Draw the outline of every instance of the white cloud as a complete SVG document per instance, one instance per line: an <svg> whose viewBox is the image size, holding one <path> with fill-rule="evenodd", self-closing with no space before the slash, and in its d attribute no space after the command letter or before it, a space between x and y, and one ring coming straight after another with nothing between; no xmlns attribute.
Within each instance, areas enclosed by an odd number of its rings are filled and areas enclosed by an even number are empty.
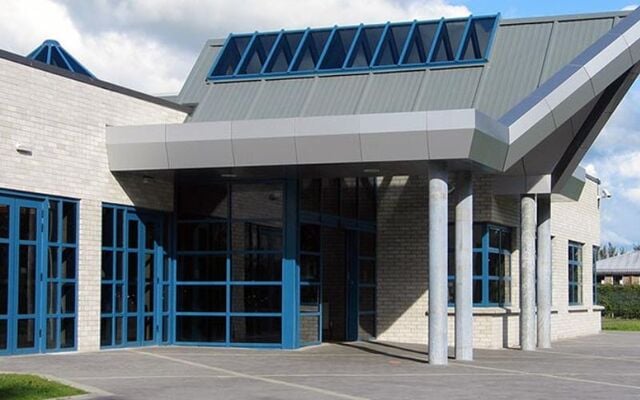
<svg viewBox="0 0 640 400"><path fill-rule="evenodd" d="M47 38L54 38L99 78L136 89L153 93L166 93L178 91L197 56L196 52L208 38L224 37L230 32L334 25L435 18L467 15L471 12L464 6L451 5L445 0L413 0L400 2L392 0L313 0L307 1L285 0L248 0L241 3L224 0L104 0L84 1L58 0L3 0L0 10L0 48L20 54L27 54Z"/></svg>
<svg viewBox="0 0 640 400"><path fill-rule="evenodd" d="M638 4L630 4L632 5L628 5L622 8L623 11L632 11L638 8Z"/></svg>

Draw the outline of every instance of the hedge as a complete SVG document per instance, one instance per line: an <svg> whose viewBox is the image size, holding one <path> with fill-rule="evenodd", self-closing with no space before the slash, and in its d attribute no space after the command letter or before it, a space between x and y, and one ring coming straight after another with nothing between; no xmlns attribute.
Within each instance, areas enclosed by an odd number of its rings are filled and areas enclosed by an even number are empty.
<svg viewBox="0 0 640 400"><path fill-rule="evenodd" d="M605 307L605 316L629 319L640 319L640 285L613 285L607 284L598 286L598 300L599 304Z"/></svg>

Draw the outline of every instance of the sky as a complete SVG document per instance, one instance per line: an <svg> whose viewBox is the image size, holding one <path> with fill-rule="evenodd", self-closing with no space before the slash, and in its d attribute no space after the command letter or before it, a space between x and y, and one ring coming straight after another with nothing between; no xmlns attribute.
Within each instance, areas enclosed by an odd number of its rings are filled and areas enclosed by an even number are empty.
<svg viewBox="0 0 640 400"><path fill-rule="evenodd" d="M153 94L176 94L181 87L205 41L210 38L224 38L231 32L247 32L345 24L366 23L501 13L503 18L510 18L634 9L638 0L346 0L26 0L2 0L0 11L0 48L25 56L46 39L55 39L100 79ZM640 84L636 84L623 101L583 161L589 173L598 177L613 197L602 201L602 241L627 247L640 242L640 109Z"/></svg>

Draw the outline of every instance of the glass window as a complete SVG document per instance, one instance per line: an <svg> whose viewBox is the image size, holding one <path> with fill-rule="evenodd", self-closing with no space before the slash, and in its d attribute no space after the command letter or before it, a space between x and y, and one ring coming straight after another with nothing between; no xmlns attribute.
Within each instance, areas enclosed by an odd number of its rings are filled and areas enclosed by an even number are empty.
<svg viewBox="0 0 640 400"><path fill-rule="evenodd" d="M437 42L431 62L453 61L456 59L458 50L460 46L463 35L467 22L466 20L456 20L452 21L447 21L443 24Z"/></svg>
<svg viewBox="0 0 640 400"><path fill-rule="evenodd" d="M345 29L337 29L334 34L330 43L328 46L326 54L319 68L323 70L338 69L342 68L357 31L355 28L347 28Z"/></svg>
<svg viewBox="0 0 640 400"><path fill-rule="evenodd" d="M273 312L278 313L281 311L281 286L265 286L233 285L231 288L231 312L237 312L260 313L269 313Z"/></svg>
<svg viewBox="0 0 640 400"><path fill-rule="evenodd" d="M198 223L184 223L180 222L178 225L178 235L177 242L179 251L227 251L227 223L210 223L206 222Z"/></svg>
<svg viewBox="0 0 640 400"><path fill-rule="evenodd" d="M281 343L281 319L278 317L231 317L231 341L235 343Z"/></svg>
<svg viewBox="0 0 640 400"><path fill-rule="evenodd" d="M232 219L281 219L283 215L284 197L282 184L275 183L273 184L236 184L232 185Z"/></svg>
<svg viewBox="0 0 640 400"><path fill-rule="evenodd" d="M206 316L176 316L176 341L181 342L224 342L226 334L226 321L225 317Z"/></svg>
<svg viewBox="0 0 640 400"><path fill-rule="evenodd" d="M233 75L248 44L251 38L250 34L243 36L234 36L230 38L224 47L216 64L213 71L213 76L228 76Z"/></svg>
<svg viewBox="0 0 640 400"><path fill-rule="evenodd" d="M190 184L182 183L177 191L177 213L179 219L184 219L227 218L228 214L228 185L224 184L211 184L207 185L197 184Z"/></svg>
<svg viewBox="0 0 640 400"><path fill-rule="evenodd" d="M308 32L301 46L297 56L291 69L293 71L310 71L315 69L318 64L319 59L322 54L331 31L332 30L313 30Z"/></svg>
<svg viewBox="0 0 640 400"><path fill-rule="evenodd" d="M227 259L225 255L178 255L177 281L226 281L226 269Z"/></svg>
<svg viewBox="0 0 640 400"><path fill-rule="evenodd" d="M376 26L372 27L366 27L362 29L359 35L356 39L356 43L349 59L345 65L346 68L368 68L372 63L374 54L384 30L384 26Z"/></svg>
<svg viewBox="0 0 640 400"><path fill-rule="evenodd" d="M488 48L491 35L494 29L496 18L492 17L490 18L483 18L473 19L467 36L465 39L464 47L462 55L462 59L465 60L483 59L487 57Z"/></svg>
<svg viewBox="0 0 640 400"><path fill-rule="evenodd" d="M179 312L225 312L226 308L226 287L223 285L214 286L196 285L178 285L176 289L176 310Z"/></svg>
<svg viewBox="0 0 640 400"><path fill-rule="evenodd" d="M511 264L511 229L504 227L485 224L474 224L473 231L473 241L474 245L473 254L473 297L475 306L501 306L510 304ZM454 305L455 296L454 292L455 286L455 264L454 242L450 239L449 244L449 283L449 294L450 304ZM454 225L450 225L450 231L454 229Z"/></svg>
<svg viewBox="0 0 640 400"><path fill-rule="evenodd" d="M385 35L382 40L377 58L374 62L374 66L393 65L399 64L399 63L411 26L411 24L400 24L398 25L390 25L387 30Z"/></svg>
<svg viewBox="0 0 640 400"><path fill-rule="evenodd" d="M282 35L280 40L277 42L269 63L265 66L264 71L266 73L278 73L287 72L294 56L298 48L304 32L289 32Z"/></svg>
<svg viewBox="0 0 640 400"><path fill-rule="evenodd" d="M233 281L281 281L282 277L282 256L279 254L233 254L231 268Z"/></svg>
<svg viewBox="0 0 640 400"><path fill-rule="evenodd" d="M260 73L266 61L270 51L273 46L278 35L276 34L261 34L256 36L252 44L249 48L243 62L238 71L238 74L255 74Z"/></svg>
<svg viewBox="0 0 640 400"><path fill-rule="evenodd" d="M299 182L301 183L300 190L300 203L301 211L316 212L320 212L321 194L321 179L304 179Z"/></svg>
<svg viewBox="0 0 640 400"><path fill-rule="evenodd" d="M568 300L570 305L579 305L583 303L582 288L582 244L574 242L569 242L568 251Z"/></svg>
<svg viewBox="0 0 640 400"><path fill-rule="evenodd" d="M427 23L420 23L416 25L413 35L410 39L405 57L402 63L405 64L426 64L438 26L438 22L429 22Z"/></svg>

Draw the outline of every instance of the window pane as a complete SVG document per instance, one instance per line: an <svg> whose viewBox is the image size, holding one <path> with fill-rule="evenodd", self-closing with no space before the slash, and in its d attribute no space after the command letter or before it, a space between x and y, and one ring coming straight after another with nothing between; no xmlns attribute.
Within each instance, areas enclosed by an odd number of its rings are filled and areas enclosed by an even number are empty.
<svg viewBox="0 0 640 400"><path fill-rule="evenodd" d="M473 275L476 276L482 276L483 274L483 264L482 266L483 258L483 253L481 252L474 252L473 255Z"/></svg>
<svg viewBox="0 0 640 400"><path fill-rule="evenodd" d="M503 304L505 300L504 289L504 281L490 280L489 283L489 303Z"/></svg>
<svg viewBox="0 0 640 400"><path fill-rule="evenodd" d="M127 320L127 341L129 342L138 340L137 339L137 317L128 317Z"/></svg>
<svg viewBox="0 0 640 400"><path fill-rule="evenodd" d="M62 242L71 244L76 242L76 204L64 202L63 204L62 227Z"/></svg>
<svg viewBox="0 0 640 400"><path fill-rule="evenodd" d="M252 46L249 48L248 53L243 64L240 68L238 74L255 74L260 73L270 51L277 37L277 34L260 34L255 39Z"/></svg>
<svg viewBox="0 0 640 400"><path fill-rule="evenodd" d="M270 73L285 72L288 70L293 57L294 56L302 38L303 34L302 32L292 32L283 35L281 40L276 44L276 48L269 64L264 71Z"/></svg>
<svg viewBox="0 0 640 400"><path fill-rule="evenodd" d="M101 277L102 280L113 280L113 269L114 271L113 262L113 253L110 251L102 251L101 272L102 270Z"/></svg>
<svg viewBox="0 0 640 400"><path fill-rule="evenodd" d="M360 256L371 257L375 257L376 253L376 234L372 233L360 232L359 236L360 240Z"/></svg>
<svg viewBox="0 0 640 400"><path fill-rule="evenodd" d="M304 179L300 181L301 186L300 191L300 206L302 211L316 212L320 212L321 190L321 179Z"/></svg>
<svg viewBox="0 0 640 400"><path fill-rule="evenodd" d="M322 179L322 205L321 203L322 212L326 214L338 216L340 213L340 205L339 201L340 197L340 179Z"/></svg>
<svg viewBox="0 0 640 400"><path fill-rule="evenodd" d="M100 338L100 342L101 346L108 346L112 345L112 327L113 321L111 317L103 318L101 320Z"/></svg>
<svg viewBox="0 0 640 400"><path fill-rule="evenodd" d="M231 341L235 343L281 343L281 319L278 317L231 317Z"/></svg>
<svg viewBox="0 0 640 400"><path fill-rule="evenodd" d="M501 230L501 249L504 250L511 251L511 232L508 230Z"/></svg>
<svg viewBox="0 0 640 400"><path fill-rule="evenodd" d="M241 250L282 250L282 227L280 221L267 222L262 221L258 223L252 222L236 222L232 224L232 249L236 251Z"/></svg>
<svg viewBox="0 0 640 400"><path fill-rule="evenodd" d="M47 254L47 277L50 279L58 279L58 259L57 261L58 247L48 247Z"/></svg>
<svg viewBox="0 0 640 400"><path fill-rule="evenodd" d="M101 284L101 313L113 313L113 285L109 284Z"/></svg>
<svg viewBox="0 0 640 400"><path fill-rule="evenodd" d="M183 251L223 251L227 250L227 223L178 223L178 239L177 237L178 250Z"/></svg>
<svg viewBox="0 0 640 400"><path fill-rule="evenodd" d="M476 304L482 303L483 299L482 292L482 280L478 279L474 279L473 282L473 302Z"/></svg>
<svg viewBox="0 0 640 400"><path fill-rule="evenodd" d="M281 286L231 286L231 312L281 312Z"/></svg>
<svg viewBox="0 0 640 400"><path fill-rule="evenodd" d="M367 288L359 287L359 311L363 312L364 311L375 311L375 288L371 288L365 287Z"/></svg>
<svg viewBox="0 0 640 400"><path fill-rule="evenodd" d="M426 63L434 38L438 23L417 24L414 35L410 43L404 62L406 64L415 64L419 63L421 64Z"/></svg>
<svg viewBox="0 0 640 400"><path fill-rule="evenodd" d="M138 221L136 220L129 220L128 223L128 247L131 249L136 249L138 246Z"/></svg>
<svg viewBox="0 0 640 400"><path fill-rule="evenodd" d="M177 281L226 281L226 264L227 260L226 256L203 255L201 256L178 256L177 263Z"/></svg>
<svg viewBox="0 0 640 400"><path fill-rule="evenodd" d="M66 279L75 279L76 273L76 249L72 248L64 248L62 253L61 270L60 269L61 278Z"/></svg>
<svg viewBox="0 0 640 400"><path fill-rule="evenodd" d="M20 207L20 240L36 240L36 220L37 212L35 208Z"/></svg>
<svg viewBox="0 0 640 400"><path fill-rule="evenodd" d="M481 224L474 224L473 227L473 245L474 249L479 249L482 247L482 243L484 232L484 226Z"/></svg>
<svg viewBox="0 0 640 400"><path fill-rule="evenodd" d="M58 223L59 219L58 217L59 201L49 201L49 208L48 215L49 213L48 222L48 238L49 242L58 242Z"/></svg>
<svg viewBox="0 0 640 400"><path fill-rule="evenodd" d="M448 303L451 304L455 304L455 280L450 280L452 279L448 280Z"/></svg>
<svg viewBox="0 0 640 400"><path fill-rule="evenodd" d="M302 251L315 252L320 252L320 225L305 224L301 224L300 231L300 247Z"/></svg>
<svg viewBox="0 0 640 400"><path fill-rule="evenodd" d="M501 231L498 229L493 228L489 228L489 247L494 248L500 248L500 240L501 234L500 236Z"/></svg>
<svg viewBox="0 0 640 400"><path fill-rule="evenodd" d="M0 238L8 238L9 232L9 206L0 204Z"/></svg>
<svg viewBox="0 0 640 400"><path fill-rule="evenodd" d="M61 312L65 314L70 314L75 313L75 284L71 283L67 284L63 284L61 290Z"/></svg>
<svg viewBox="0 0 640 400"><path fill-rule="evenodd" d="M196 185L198 184L180 184L177 190L177 213L179 219L228 218L228 185L224 184Z"/></svg>
<svg viewBox="0 0 640 400"><path fill-rule="evenodd" d="M17 348L33 348L35 344L35 319L22 319L17 321Z"/></svg>
<svg viewBox="0 0 640 400"><path fill-rule="evenodd" d="M0 315L4 315L8 314L8 264L8 244L0 244ZM0 335L2 334L0 331Z"/></svg>
<svg viewBox="0 0 640 400"><path fill-rule="evenodd" d="M300 255L300 281L314 281L316 282L320 280L320 257L313 255Z"/></svg>
<svg viewBox="0 0 640 400"><path fill-rule="evenodd" d="M470 28L467 42L463 51L463 60L469 60L486 58L490 36L493 30L495 18L485 18L483 19L474 19Z"/></svg>
<svg viewBox="0 0 640 400"><path fill-rule="evenodd" d="M36 245L21 245L19 250L18 301L18 314L35 314L36 298Z"/></svg>
<svg viewBox="0 0 640 400"><path fill-rule="evenodd" d="M124 248L124 225L123 227L124 219L124 211L122 210L116 210L116 246L120 248Z"/></svg>
<svg viewBox="0 0 640 400"><path fill-rule="evenodd" d="M300 287L301 292L300 297L300 312L320 312L320 286L316 285L305 286Z"/></svg>
<svg viewBox="0 0 640 400"><path fill-rule="evenodd" d="M193 312L225 312L226 308L226 286L193 286L179 285L176 290L177 302L176 306L178 311Z"/></svg>
<svg viewBox="0 0 640 400"><path fill-rule="evenodd" d="M375 262L371 260L360 260L360 266L359 264L360 271L359 276L361 284L375 284Z"/></svg>
<svg viewBox="0 0 640 400"><path fill-rule="evenodd" d="M320 68L324 70L329 69L338 69L342 67L355 36L356 30L355 28L349 28L347 29L340 29L336 31L329 46L325 57Z"/></svg>
<svg viewBox="0 0 640 400"><path fill-rule="evenodd" d="M237 219L281 219L283 214L283 184L275 183L273 184L236 184L232 185L232 218Z"/></svg>
<svg viewBox="0 0 640 400"><path fill-rule="evenodd" d="M385 37L383 38L383 42L378 55L375 65L394 65L399 63L399 58L403 49L411 24L400 25L390 26Z"/></svg>
<svg viewBox="0 0 640 400"><path fill-rule="evenodd" d="M305 343L313 343L319 341L319 325L320 321L319 317L311 316L307 316L305 317L301 317L300 322L300 342Z"/></svg>
<svg viewBox="0 0 640 400"><path fill-rule="evenodd" d="M452 61L455 59L467 21L449 21L444 24L442 30L434 55L433 61Z"/></svg>
<svg viewBox="0 0 640 400"><path fill-rule="evenodd" d="M74 347L75 343L75 318L64 318L60 320L61 325L60 338L60 344L61 348L70 348Z"/></svg>
<svg viewBox="0 0 640 400"><path fill-rule="evenodd" d="M354 219L357 218L357 178L343 178L341 181L341 215L342 217Z"/></svg>
<svg viewBox="0 0 640 400"><path fill-rule="evenodd" d="M226 327L225 317L206 317L176 316L176 341L181 342L224 342Z"/></svg>
<svg viewBox="0 0 640 400"><path fill-rule="evenodd" d="M265 254L247 254L243 255L234 255L232 258L232 281L281 281L282 277L282 259L281 255Z"/></svg>
<svg viewBox="0 0 640 400"><path fill-rule="evenodd" d="M47 314L54 314L58 313L58 284L54 282L47 283Z"/></svg>
<svg viewBox="0 0 640 400"><path fill-rule="evenodd" d="M493 253L489 253L488 262L489 276L502 276L503 274L502 272L501 257L499 254Z"/></svg>
<svg viewBox="0 0 640 400"><path fill-rule="evenodd" d="M113 221L114 213L114 209L106 207L103 207L102 212L102 247L109 247L113 246L114 238L114 225Z"/></svg>
<svg viewBox="0 0 640 400"><path fill-rule="evenodd" d="M375 178L360 178L359 181L358 210L358 218L369 221L375 221L376 215Z"/></svg>
<svg viewBox="0 0 640 400"><path fill-rule="evenodd" d="M233 75L234 72L251 38L248 34L244 36L235 36L229 39L226 45L225 45L212 73L213 76L224 76Z"/></svg>
<svg viewBox="0 0 640 400"><path fill-rule="evenodd" d="M301 48L292 70L295 71L307 71L315 69L325 46L331 31L329 30L323 30L319 31L310 31L307 35L301 46Z"/></svg>
<svg viewBox="0 0 640 400"><path fill-rule="evenodd" d="M7 338L8 334L7 329L7 321L5 320L0 320L0 349L6 349L7 347Z"/></svg>
<svg viewBox="0 0 640 400"><path fill-rule="evenodd" d="M362 68L367 67L371 64L374 53L382 34L384 28L381 26L377 27L372 27L363 29L360 36L357 39L356 47L355 47L350 59L347 64L347 68Z"/></svg>

